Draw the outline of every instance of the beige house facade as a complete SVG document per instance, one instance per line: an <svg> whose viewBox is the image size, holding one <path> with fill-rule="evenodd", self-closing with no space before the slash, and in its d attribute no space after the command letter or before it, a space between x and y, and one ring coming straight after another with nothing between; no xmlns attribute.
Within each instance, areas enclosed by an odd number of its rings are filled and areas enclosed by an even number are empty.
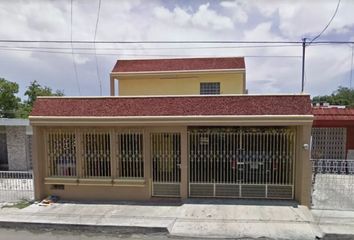
<svg viewBox="0 0 354 240"><path fill-rule="evenodd" d="M188 95L211 94L243 94L247 93L246 84L245 62L243 57L228 57L224 58L190 58L168 59L118 60L110 75L110 92L111 96L119 95L120 96L136 96L169 95Z"/></svg>
<svg viewBox="0 0 354 240"><path fill-rule="evenodd" d="M164 197L184 199L189 198L223 198L286 199L295 200L304 205L310 206L311 186L311 169L309 145L313 118L309 95L242 95L215 95L97 97L38 97L29 120L33 128L33 165L36 199L41 199L49 195L56 195L66 200L148 200Z"/></svg>

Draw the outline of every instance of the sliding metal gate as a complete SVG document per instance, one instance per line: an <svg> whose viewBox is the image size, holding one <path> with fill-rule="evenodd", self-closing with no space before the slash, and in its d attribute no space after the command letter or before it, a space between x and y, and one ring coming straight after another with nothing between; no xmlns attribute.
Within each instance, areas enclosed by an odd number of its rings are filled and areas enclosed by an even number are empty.
<svg viewBox="0 0 354 240"><path fill-rule="evenodd" d="M153 196L180 197L180 167L181 159L180 154L181 142L180 133L151 133L151 148L152 170L153 174L152 193Z"/></svg>
<svg viewBox="0 0 354 240"><path fill-rule="evenodd" d="M262 128L192 128L188 130L189 152L189 197L219 197L242 198L261 198L284 199L293 199L294 193L294 167L295 145L295 132L292 128L271 127L273 128L266 127Z"/></svg>

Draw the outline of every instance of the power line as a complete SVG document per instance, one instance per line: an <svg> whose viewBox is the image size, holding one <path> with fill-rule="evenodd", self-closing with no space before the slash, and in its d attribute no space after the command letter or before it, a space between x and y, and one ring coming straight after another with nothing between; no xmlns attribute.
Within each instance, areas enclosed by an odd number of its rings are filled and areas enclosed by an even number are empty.
<svg viewBox="0 0 354 240"><path fill-rule="evenodd" d="M194 53L193 55L183 54L152 54L140 53L142 54L132 53L132 54L122 52L124 53L103 53L101 54L97 53L97 55L108 56L118 56L116 55L125 56L145 56L164 57L177 57L190 56L194 56ZM11 49L7 48L5 49L0 48L0 51L4 51L33 52L49 53L58 54L71 54L71 52L53 51L39 50L21 49ZM299 58L302 56L296 55L242 55L242 57L247 57L262 58L260 57L269 58ZM75 55L92 55L96 53L82 52L74 52ZM200 56L204 56L202 57L211 56L216 56L214 55L208 54L210 55L197 55Z"/></svg>
<svg viewBox="0 0 354 240"><path fill-rule="evenodd" d="M71 50L73 65L75 76L76 81L78 89L79 95L81 95L81 91L78 76L77 66L76 64L74 51L73 44L73 40L72 42L73 37L73 33L72 29L73 25L73 0L70 0L70 34L71 46Z"/></svg>
<svg viewBox="0 0 354 240"><path fill-rule="evenodd" d="M106 47L98 47L96 46L95 48L91 47L76 47L73 49L77 50L126 50L176 50L183 49L181 50L206 49L234 49L255 48L274 48L297 47L300 45L296 44L286 44L282 45L259 45L237 46L207 46L185 47L150 47L128 48ZM63 50L72 49L71 47L55 47L33 46L8 46L0 45L0 48L4 48L33 49L46 49ZM324 45L329 45L327 44L318 44L315 46Z"/></svg>
<svg viewBox="0 0 354 240"><path fill-rule="evenodd" d="M95 41L95 44L302 44L302 41L230 41L204 41L200 40L188 41L162 41L159 40L155 41ZM5 43L55 43L62 44L71 43L71 41L65 40L26 40L4 39L0 39L0 42ZM336 41L320 41L314 42L311 44L354 44L354 41ZM93 44L94 41L89 40L73 40L72 42L76 44Z"/></svg>
<svg viewBox="0 0 354 240"><path fill-rule="evenodd" d="M335 17L338 11L340 3L341 3L341 0L338 0L338 2L334 13L329 21L322 31L315 37L310 41L309 45L317 39L324 33L331 23Z"/></svg>
<svg viewBox="0 0 354 240"><path fill-rule="evenodd" d="M75 40L71 42L79 44L91 44L95 42L95 43L104 44L115 44L113 43L120 44L218 44L216 43L223 44L230 44L234 43L239 44L248 44L252 43L259 44L280 44L284 43L295 44L299 44L303 42L299 41L231 41L233 40L227 41L220 41L222 40L217 41L195 40L187 41L181 40L183 41L165 41L161 40L149 41L101 41L81 40ZM15 43L72 43L70 42L72 41L65 40L26 40L6 39L0 39L0 42Z"/></svg>
<svg viewBox="0 0 354 240"><path fill-rule="evenodd" d="M351 48L351 58L350 73L350 89L352 89L352 85L353 71L353 66L354 50L354 45L352 45Z"/></svg>
<svg viewBox="0 0 354 240"><path fill-rule="evenodd" d="M99 71L98 61L96 51L96 38L97 34L98 26L100 15L101 4L101 0L98 0L98 8L96 22L94 34L94 52L96 67L96 71L99 84L100 94L102 97L102 84L100 76Z"/></svg>

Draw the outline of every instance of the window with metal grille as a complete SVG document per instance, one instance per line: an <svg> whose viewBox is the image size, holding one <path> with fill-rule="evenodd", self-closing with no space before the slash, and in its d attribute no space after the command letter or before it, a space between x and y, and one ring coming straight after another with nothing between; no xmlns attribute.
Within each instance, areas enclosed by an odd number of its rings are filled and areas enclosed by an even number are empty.
<svg viewBox="0 0 354 240"><path fill-rule="evenodd" d="M311 159L345 159L346 155L346 137L347 135L346 128L312 128L312 140Z"/></svg>
<svg viewBox="0 0 354 240"><path fill-rule="evenodd" d="M107 132L95 132L91 133L83 133L83 155L84 157L83 162L84 170L83 174L85 178L96 177L111 177L110 147L110 134Z"/></svg>
<svg viewBox="0 0 354 240"><path fill-rule="evenodd" d="M143 133L135 132L130 132L128 133L118 133L118 155L117 153L118 161L118 172L120 178L144 178L144 169L143 146Z"/></svg>
<svg viewBox="0 0 354 240"><path fill-rule="evenodd" d="M49 132L47 136L47 146L48 144L47 151L47 163L49 167L47 175L50 177L71 177L76 176L76 141L74 132L62 131L59 130L57 131L54 130Z"/></svg>
<svg viewBox="0 0 354 240"><path fill-rule="evenodd" d="M204 82L200 83L200 94L203 95L214 95L220 94L220 83L218 82Z"/></svg>

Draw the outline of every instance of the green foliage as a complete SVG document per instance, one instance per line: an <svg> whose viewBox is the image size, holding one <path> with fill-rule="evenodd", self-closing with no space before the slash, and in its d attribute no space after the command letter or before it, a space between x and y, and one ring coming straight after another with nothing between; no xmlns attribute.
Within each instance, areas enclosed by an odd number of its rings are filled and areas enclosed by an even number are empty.
<svg viewBox="0 0 354 240"><path fill-rule="evenodd" d="M19 90L19 86L17 83L11 82L3 78L0 78L0 117L5 118L12 118L16 117L17 110L18 110L21 99L16 96Z"/></svg>
<svg viewBox="0 0 354 240"><path fill-rule="evenodd" d="M335 91L330 95L319 96L313 97L312 101L314 104L318 103L322 103L326 102L332 105L344 105L348 107L354 107L354 89L350 89L345 87L339 87L338 90Z"/></svg>
<svg viewBox="0 0 354 240"><path fill-rule="evenodd" d="M36 80L32 82L31 82L26 91L24 95L27 96L27 100L26 100L20 105L20 109L18 113L19 117L23 118L27 118L31 111L34 103L37 97L40 96L64 96L64 95L63 91L57 90L53 93L52 89L46 86L41 86Z"/></svg>
<svg viewBox="0 0 354 240"><path fill-rule="evenodd" d="M57 90L53 93L52 89L46 86L42 86L36 81L31 82L26 91L24 96L27 96L27 99L21 102L21 99L15 95L19 93L19 86L17 83L11 82L3 78L0 78L0 118L27 118L32 110L33 105L35 101L38 96L62 96L64 95L63 91Z"/></svg>
<svg viewBox="0 0 354 240"><path fill-rule="evenodd" d="M26 199L23 199L18 202L11 204L7 204L1 207L2 208L15 208L22 209L27 207L31 205L32 203L32 202Z"/></svg>

